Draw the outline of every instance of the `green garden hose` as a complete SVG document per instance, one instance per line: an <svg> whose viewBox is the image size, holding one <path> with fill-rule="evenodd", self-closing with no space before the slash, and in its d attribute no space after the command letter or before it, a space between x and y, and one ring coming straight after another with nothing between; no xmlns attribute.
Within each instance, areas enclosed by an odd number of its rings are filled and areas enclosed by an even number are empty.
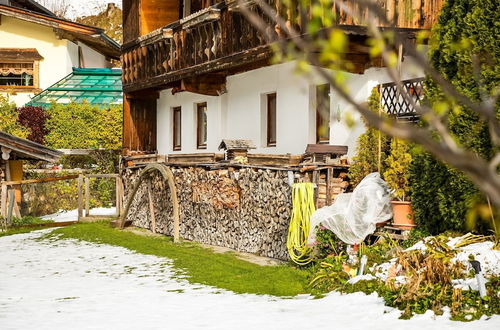
<svg viewBox="0 0 500 330"><path fill-rule="evenodd" d="M299 265L305 265L312 261L311 247L307 246L307 240L310 228L310 218L315 210L314 199L314 183L295 183L292 187L292 198L293 206L291 219L288 232L287 243L287 248L292 261Z"/></svg>

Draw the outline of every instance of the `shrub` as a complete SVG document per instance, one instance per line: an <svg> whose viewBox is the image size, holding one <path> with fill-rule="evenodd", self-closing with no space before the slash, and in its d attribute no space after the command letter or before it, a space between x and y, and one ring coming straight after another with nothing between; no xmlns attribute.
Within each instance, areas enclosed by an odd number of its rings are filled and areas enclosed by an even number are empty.
<svg viewBox="0 0 500 330"><path fill-rule="evenodd" d="M500 70L498 63L500 56L500 45L497 40L499 15L497 0L450 0L445 3L434 31L430 46L430 56L432 65L462 93L475 100L480 100L480 89L489 95L497 87ZM416 221L433 233L449 230L463 230L466 215L486 199L465 175L436 160L426 152L416 148L413 154L414 162L410 172L411 190ZM489 159L499 150L492 147L487 125L475 112L460 105L450 102L437 84L428 79L426 83L426 98L429 103L445 102L450 110L448 116L448 128L457 142L485 159ZM479 62L479 75L482 84L478 85L472 64L476 58ZM496 113L500 119L500 106L497 102Z"/></svg>
<svg viewBox="0 0 500 330"><path fill-rule="evenodd" d="M45 136L49 133L46 127L46 123L49 117L48 113L41 107L26 106L17 108L18 116L17 120L19 124L26 128L29 132L27 139L40 144L45 144Z"/></svg>
<svg viewBox="0 0 500 330"><path fill-rule="evenodd" d="M122 106L112 105L108 108L101 108L97 106L86 103L80 104L72 103L70 104L53 104L47 110L50 116L47 122L47 127L49 132L46 138L47 145L53 148L82 149L97 149L101 148L115 150L121 148L122 122Z"/></svg>
<svg viewBox="0 0 500 330"><path fill-rule="evenodd" d="M0 131L22 138L26 138L28 135L28 130L22 126L17 122L17 115L16 108L14 103L10 101L9 96L5 94L0 94Z"/></svg>
<svg viewBox="0 0 500 330"><path fill-rule="evenodd" d="M349 176L351 184L355 186L367 175L373 172L379 172L383 173L385 169L385 160L389 145L389 140L387 136L383 134L378 130L368 126L366 122L365 123L366 131L358 137L356 151L356 156L353 157L353 163L349 170ZM380 95L377 89L373 89L368 101L369 108L373 111L378 113L380 110ZM380 155L380 161L379 158L379 142L381 146ZM379 170L379 160L381 168Z"/></svg>
<svg viewBox="0 0 500 330"><path fill-rule="evenodd" d="M415 221L418 227L427 231L433 234L437 234L449 230L463 231L466 217L470 204L474 197L478 194L477 189L466 177L464 174L436 160L432 155L416 147L412 153L413 161L410 167L409 175L412 204L415 215Z"/></svg>
<svg viewBox="0 0 500 330"><path fill-rule="evenodd" d="M409 169L412 159L409 149L409 145L404 141L400 139L392 138L390 148L390 153L386 160L386 169L383 175L391 190L394 190L395 197L404 201L409 199L409 193L410 189L409 184Z"/></svg>

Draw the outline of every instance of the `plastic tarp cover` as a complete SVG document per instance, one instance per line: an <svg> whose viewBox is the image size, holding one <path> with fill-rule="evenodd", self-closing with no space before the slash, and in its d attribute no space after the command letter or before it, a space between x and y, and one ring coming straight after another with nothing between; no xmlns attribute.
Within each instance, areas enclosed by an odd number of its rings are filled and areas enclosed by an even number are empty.
<svg viewBox="0 0 500 330"><path fill-rule="evenodd" d="M381 178L379 173L375 172L366 176L351 193L345 193L337 196L335 202L331 205L319 209L312 215L308 244L312 246L315 242L317 227L321 225L334 232L337 237L347 244L360 244L367 236L375 231L377 223L383 222L392 218L391 195L390 190L386 182Z"/></svg>

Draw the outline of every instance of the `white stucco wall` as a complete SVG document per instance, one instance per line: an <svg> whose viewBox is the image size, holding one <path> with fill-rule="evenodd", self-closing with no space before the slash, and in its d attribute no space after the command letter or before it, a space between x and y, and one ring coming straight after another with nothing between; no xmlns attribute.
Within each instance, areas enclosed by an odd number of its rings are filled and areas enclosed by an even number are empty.
<svg viewBox="0 0 500 330"><path fill-rule="evenodd" d="M162 154L174 153L217 152L218 145L223 138L236 139L249 139L254 141L258 148L251 152L285 154L285 153L302 154L308 143L315 143L316 133L315 96L315 85L327 83L324 79L313 73L306 76L295 73L295 62L291 62L262 68L227 77L227 93L217 97L206 96L183 92L172 95L170 90L163 91L158 102L158 152ZM364 130L363 124L358 114L331 89L330 94L330 144L349 146L349 158L354 154L357 138ZM357 101L362 102L367 100L374 86L391 81L385 68L371 68L361 75L347 73L347 87ZM265 137L266 132L265 117L265 94L277 92L277 141L275 147L267 147ZM194 111L195 103L208 102L208 144L206 150L196 150L196 125ZM172 146L172 108L176 106L182 106L182 150L174 152ZM420 72L414 71L408 60L403 63L403 79L423 76ZM352 127L347 126L345 119L348 112L357 124Z"/></svg>
<svg viewBox="0 0 500 330"><path fill-rule="evenodd" d="M72 71L72 67L79 67L78 54L78 45L65 39L59 40L52 28L46 27L36 24L13 18L2 16L0 27L0 48L35 48L44 59L40 61L39 88L43 90L61 79ZM86 59L86 67L107 67L104 56L96 52L85 45L82 45ZM17 92L11 98L19 107L28 102L34 93L23 93ZM89 59L87 65L87 56Z"/></svg>
<svg viewBox="0 0 500 330"><path fill-rule="evenodd" d="M223 120L221 117L221 97L208 96L185 92L172 95L170 89L161 92L158 102L158 114L157 121L159 125L157 128L158 150L162 153L173 153L173 115L172 108L181 106L181 139L182 149L179 153L204 152L215 152L222 138L221 129L221 124ZM197 150L196 131L196 104L207 102L207 149Z"/></svg>
<svg viewBox="0 0 500 330"><path fill-rule="evenodd" d="M82 47L82 51L84 60L84 67L87 68L108 68L112 67L110 63L110 62L107 61L105 56L84 44L78 41L78 45Z"/></svg>

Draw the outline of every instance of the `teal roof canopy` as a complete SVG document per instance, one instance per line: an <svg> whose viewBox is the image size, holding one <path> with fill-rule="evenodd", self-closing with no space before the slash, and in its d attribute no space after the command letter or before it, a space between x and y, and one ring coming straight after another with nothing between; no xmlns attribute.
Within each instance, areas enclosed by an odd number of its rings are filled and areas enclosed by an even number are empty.
<svg viewBox="0 0 500 330"><path fill-rule="evenodd" d="M108 106L111 104L123 104L122 94L121 69L95 68L73 68L73 72L56 83L33 97L26 105L48 107L53 102L60 104L69 103L81 103L86 102L93 105Z"/></svg>

